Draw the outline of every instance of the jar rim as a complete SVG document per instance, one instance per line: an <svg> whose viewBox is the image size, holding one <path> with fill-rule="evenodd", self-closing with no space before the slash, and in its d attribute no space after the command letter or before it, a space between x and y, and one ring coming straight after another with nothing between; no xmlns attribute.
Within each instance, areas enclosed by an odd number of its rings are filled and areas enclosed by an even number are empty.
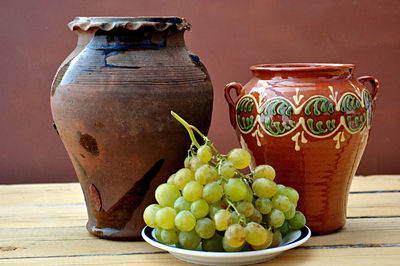
<svg viewBox="0 0 400 266"><path fill-rule="evenodd" d="M355 68L354 64L327 63L326 63L280 63L276 64L264 64L254 65L249 68L253 71L280 72L307 72L324 71L345 70L347 69L351 71Z"/></svg>
<svg viewBox="0 0 400 266"><path fill-rule="evenodd" d="M163 31L171 27L174 27L178 30L190 30L191 25L187 22L185 18L178 17L172 16L140 16L136 17L75 17L72 21L67 24L71 31L77 30L81 30L86 31L93 29L100 29L105 31L109 31L115 28L124 28L130 30L137 30L141 28L148 27L152 27L158 31Z"/></svg>

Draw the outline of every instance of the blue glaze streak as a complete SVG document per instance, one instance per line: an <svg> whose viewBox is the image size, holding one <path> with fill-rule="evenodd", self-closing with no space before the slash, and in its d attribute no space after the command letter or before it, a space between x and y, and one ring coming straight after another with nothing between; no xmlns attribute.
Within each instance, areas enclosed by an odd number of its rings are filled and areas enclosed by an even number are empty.
<svg viewBox="0 0 400 266"><path fill-rule="evenodd" d="M142 68L139 66L120 66L107 63L107 57L134 50L155 49L159 49L166 47L168 31L158 32L153 30L139 31L132 31L117 28L108 32L99 30L81 53L72 60L69 67L66 71L59 85L62 86L79 82L79 77L84 74L90 74L95 72L99 72L104 68L114 68L137 69ZM198 65L202 65L198 57L194 55L191 55L192 61Z"/></svg>

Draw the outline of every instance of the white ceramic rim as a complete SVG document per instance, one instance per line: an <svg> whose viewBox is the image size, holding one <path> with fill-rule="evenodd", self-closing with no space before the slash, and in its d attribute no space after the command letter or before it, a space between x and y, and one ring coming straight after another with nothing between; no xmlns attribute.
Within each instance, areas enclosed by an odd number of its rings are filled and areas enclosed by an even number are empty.
<svg viewBox="0 0 400 266"><path fill-rule="evenodd" d="M146 235L145 231L148 226L143 228L143 229L141 234L144 240L150 244L158 248L165 250L169 252L174 253L185 255L193 256L210 257L208 258L218 257L219 259L224 258L230 258L228 259L237 258L242 258L248 256L263 256L263 255L279 253L293 248L298 246L306 242L310 238L311 234L311 230L306 226L304 228L307 232L305 236L301 238L302 234L297 239L290 243L277 247L261 250L254 251L232 252L207 252L195 250L188 250L171 246L164 244L158 242L150 238Z"/></svg>

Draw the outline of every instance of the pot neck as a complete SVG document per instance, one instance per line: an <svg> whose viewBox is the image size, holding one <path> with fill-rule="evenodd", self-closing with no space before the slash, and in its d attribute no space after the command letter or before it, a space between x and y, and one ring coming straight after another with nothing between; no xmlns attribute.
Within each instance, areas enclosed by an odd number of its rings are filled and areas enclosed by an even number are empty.
<svg viewBox="0 0 400 266"><path fill-rule="evenodd" d="M279 64L257 65L251 67L250 69L255 77L262 80L271 79L288 79L307 78L330 79L347 79L351 78L354 70L355 66L351 64L312 64L306 63L304 64Z"/></svg>
<svg viewBox="0 0 400 266"><path fill-rule="evenodd" d="M140 49L158 49L170 46L185 46L184 38L183 36L184 32L171 29L168 29L163 31L159 31L149 28L144 28L134 31L123 28L115 28L109 31L106 31L99 29L92 33L92 37L88 45L88 47L95 49L117 50ZM86 32L82 32L78 31L78 38L87 39Z"/></svg>

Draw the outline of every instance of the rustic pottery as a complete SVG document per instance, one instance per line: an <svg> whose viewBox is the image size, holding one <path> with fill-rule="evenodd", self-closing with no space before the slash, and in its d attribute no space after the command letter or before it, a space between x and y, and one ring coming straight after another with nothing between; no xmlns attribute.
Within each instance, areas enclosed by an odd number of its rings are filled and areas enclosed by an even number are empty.
<svg viewBox="0 0 400 266"><path fill-rule="evenodd" d="M243 87L238 83L230 83L225 88L225 95L230 111L230 121L238 136L241 145L252 153L253 159L252 166L266 163L272 165L276 171L276 181L299 190L300 195L299 209L305 213L307 224L314 234L326 234L341 228L345 223L348 193L351 181L356 171L367 142L379 83L375 78L368 76L357 78L353 77L354 64L276 64L274 65L257 65L250 68L254 77ZM238 99L233 101L230 94L231 89L236 91ZM368 82L372 84L372 90L368 89L362 84Z"/></svg>
<svg viewBox="0 0 400 266"><path fill-rule="evenodd" d="M93 234L103 238L123 240L139 240L141 231L144 226L142 215L144 208L152 202L155 188L181 166L190 141L185 130L169 113L172 109L207 133L210 124L213 98L212 86L206 69L197 56L193 54L186 48L183 36L185 30L189 30L190 26L184 19L175 17L78 17L68 24L70 29L78 32L78 43L76 48L61 65L55 77L51 90L51 106L55 125L68 153L82 187L86 202L88 214L87 229Z"/></svg>

